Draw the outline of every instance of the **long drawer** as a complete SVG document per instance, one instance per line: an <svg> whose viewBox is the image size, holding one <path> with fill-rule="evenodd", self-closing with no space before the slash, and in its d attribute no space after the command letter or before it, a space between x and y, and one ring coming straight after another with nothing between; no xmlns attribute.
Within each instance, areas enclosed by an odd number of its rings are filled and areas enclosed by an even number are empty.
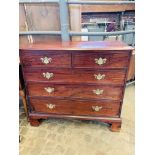
<svg viewBox="0 0 155 155"><path fill-rule="evenodd" d="M24 71L24 73L26 81L33 81L37 82L37 81L57 83L79 84L82 83L89 84L87 83L96 84L114 84L123 85L124 83L126 70L88 70L72 69L74 70L68 69L53 69L49 68L49 69L34 68L28 69L30 68L25 68Z"/></svg>
<svg viewBox="0 0 155 155"><path fill-rule="evenodd" d="M88 53L81 52L73 54L73 67L78 68L98 68L102 69L109 68L123 68L128 66L129 54L127 53L114 53L110 52L98 53L92 53L94 52Z"/></svg>
<svg viewBox="0 0 155 155"><path fill-rule="evenodd" d="M31 97L30 102L32 109L33 112L47 113L56 114L65 114L80 115L103 116L118 117L119 115L120 102L116 102L96 101L92 101L72 100L60 100L51 98L47 99L42 99L32 98Z"/></svg>
<svg viewBox="0 0 155 155"><path fill-rule="evenodd" d="M53 67L70 68L71 66L71 55L70 53L60 52L59 53L46 51L24 51L26 52L21 52L21 55L20 55L23 66L28 67Z"/></svg>
<svg viewBox="0 0 155 155"><path fill-rule="evenodd" d="M64 97L74 98L93 99L99 99L116 100L120 100L122 97L122 87L98 85L64 85L48 83L28 83L27 88L28 86L28 90L29 96L35 96L54 97L61 97L66 98Z"/></svg>

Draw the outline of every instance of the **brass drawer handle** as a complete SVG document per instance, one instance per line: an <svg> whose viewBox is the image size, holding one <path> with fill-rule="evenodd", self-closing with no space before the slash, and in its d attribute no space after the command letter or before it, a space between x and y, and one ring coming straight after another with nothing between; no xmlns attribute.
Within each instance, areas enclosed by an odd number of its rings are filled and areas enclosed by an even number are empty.
<svg viewBox="0 0 155 155"><path fill-rule="evenodd" d="M55 75L53 73L45 72L47 73L43 73L43 77L46 77L44 78L49 79L53 77Z"/></svg>
<svg viewBox="0 0 155 155"><path fill-rule="evenodd" d="M53 92L54 92L54 88L48 87L46 88L44 88L46 92L50 93L49 94Z"/></svg>
<svg viewBox="0 0 155 155"><path fill-rule="evenodd" d="M95 63L99 65L102 65L106 63L107 59L106 58L102 58L100 57L99 59L95 58Z"/></svg>
<svg viewBox="0 0 155 155"><path fill-rule="evenodd" d="M101 80L105 78L105 74L102 74L101 76L100 72L98 75L94 74L94 75L97 80Z"/></svg>
<svg viewBox="0 0 155 155"><path fill-rule="evenodd" d="M40 60L41 60L43 64L49 64L52 60L52 58L44 57L45 58L40 58Z"/></svg>
<svg viewBox="0 0 155 155"><path fill-rule="evenodd" d="M96 89L97 90L93 90L93 93L97 95L99 95L103 94L104 90Z"/></svg>
<svg viewBox="0 0 155 155"><path fill-rule="evenodd" d="M92 106L93 111L96 111L97 112L101 110L102 108L102 106Z"/></svg>
<svg viewBox="0 0 155 155"><path fill-rule="evenodd" d="M53 109L55 108L55 104L47 104L46 106L48 107L46 108Z"/></svg>

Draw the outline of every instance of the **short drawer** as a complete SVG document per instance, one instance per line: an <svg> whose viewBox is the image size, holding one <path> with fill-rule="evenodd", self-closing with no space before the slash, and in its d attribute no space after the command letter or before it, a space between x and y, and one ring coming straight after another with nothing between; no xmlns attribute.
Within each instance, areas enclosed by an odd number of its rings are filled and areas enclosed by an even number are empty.
<svg viewBox="0 0 155 155"><path fill-rule="evenodd" d="M127 53L119 52L121 53L110 53L106 52L108 53L77 53L73 54L73 66L76 68L107 68L121 68L128 67L129 54Z"/></svg>
<svg viewBox="0 0 155 155"><path fill-rule="evenodd" d="M122 97L122 87L110 86L104 86L98 85L100 86L94 85L64 85L48 83L30 83L26 86L28 87L29 96L35 96L54 97L68 97L73 98L92 99L99 99L116 100L120 100Z"/></svg>
<svg viewBox="0 0 155 155"><path fill-rule="evenodd" d="M46 69L40 69L32 68L34 69L25 68L24 70L24 74L26 81L33 81L38 82L36 81L43 82L64 83L71 84L78 84L82 83L89 84L87 83L94 84L108 84L112 85L114 84L123 85L125 81L125 78L126 70L85 70L73 69L75 70L65 69L50 69L52 68Z"/></svg>
<svg viewBox="0 0 155 155"><path fill-rule="evenodd" d="M66 114L79 115L98 116L104 116L115 117L119 116L120 103L118 102L114 102L98 101L94 101L88 100L90 101L76 100L66 100L50 99L35 99L33 98L29 100L32 108L32 111L37 112L45 113L58 114Z"/></svg>
<svg viewBox="0 0 155 155"><path fill-rule="evenodd" d="M50 52L44 51L32 51L30 52L21 52L20 57L21 57L21 61L23 65L23 66L28 67L58 67L68 68L69 67L70 69L71 65L71 55L70 53L66 53L62 52L64 53L59 52L55 53L48 51Z"/></svg>

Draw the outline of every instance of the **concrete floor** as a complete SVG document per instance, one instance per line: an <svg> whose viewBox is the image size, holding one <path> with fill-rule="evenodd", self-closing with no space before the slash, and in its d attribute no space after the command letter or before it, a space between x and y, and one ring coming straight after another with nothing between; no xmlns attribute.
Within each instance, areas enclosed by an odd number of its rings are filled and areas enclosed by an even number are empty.
<svg viewBox="0 0 155 155"><path fill-rule="evenodd" d="M135 94L135 89L134 85L131 85L126 88L124 101L122 113L122 117L123 121L122 124L122 128L120 132L110 132L107 126L108 125L97 122L89 121L70 120L56 119L50 119L43 121L39 127L31 127L26 120L23 109L24 108L20 107L20 129L21 141L19 147L20 155L134 155L134 121L135 123L134 116L134 104L135 100L134 98Z"/></svg>

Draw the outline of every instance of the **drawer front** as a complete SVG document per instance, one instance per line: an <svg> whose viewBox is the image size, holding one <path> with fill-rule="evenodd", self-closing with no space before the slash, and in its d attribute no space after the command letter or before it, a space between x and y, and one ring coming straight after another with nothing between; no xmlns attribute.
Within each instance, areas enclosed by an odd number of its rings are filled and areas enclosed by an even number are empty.
<svg viewBox="0 0 155 155"><path fill-rule="evenodd" d="M91 101L73 100L66 100L48 99L36 99L32 98L34 99L30 99L30 101L33 111L38 112L44 113L59 114L66 114L79 115L98 116L108 116L115 117L119 116L119 112L120 104L119 102L114 102L96 101Z"/></svg>
<svg viewBox="0 0 155 155"><path fill-rule="evenodd" d="M89 85L57 85L49 83L47 84L33 83L31 83L27 85L28 87L29 96L37 96L54 97L66 97L75 98L92 99L101 99L116 100L120 100L122 96L122 87L103 86Z"/></svg>
<svg viewBox="0 0 155 155"><path fill-rule="evenodd" d="M24 71L25 79L28 81L40 81L58 83L63 83L78 84L82 83L89 84L87 83L96 84L114 84L123 85L124 83L126 70L80 70L76 69L72 70L68 69L31 69L25 68Z"/></svg>
<svg viewBox="0 0 155 155"><path fill-rule="evenodd" d="M73 54L73 64L75 68L121 68L128 67L128 63L129 57L128 53L114 53L108 54L108 51L107 54L99 53L81 53Z"/></svg>
<svg viewBox="0 0 155 155"><path fill-rule="evenodd" d="M71 54L69 53L61 53L63 54L57 53L48 52L44 51L46 52L32 51L34 52L25 52L21 54L21 58L22 64L26 67L32 67L30 66L35 67L62 67L66 68L69 67L70 69L71 65Z"/></svg>
<svg viewBox="0 0 155 155"><path fill-rule="evenodd" d="M63 100L49 99L30 99L30 103L32 108L32 111L45 113L60 114L72 114L72 108L73 108L72 104L70 104L67 100Z"/></svg>
<svg viewBox="0 0 155 155"><path fill-rule="evenodd" d="M42 69L37 68L33 69L35 68L28 69L30 68L23 68L26 81L32 81L39 82L37 81L46 82L60 83L63 82L61 83L65 83L67 82L72 80L70 79L74 78L72 76L72 71L68 69L54 69L48 68L50 69L45 68L47 69L41 68Z"/></svg>
<svg viewBox="0 0 155 155"><path fill-rule="evenodd" d="M100 116L115 117L119 116L120 103L118 102L113 102L97 101L78 101L77 100L76 105L74 108L74 114L77 115L83 115L96 116Z"/></svg>

